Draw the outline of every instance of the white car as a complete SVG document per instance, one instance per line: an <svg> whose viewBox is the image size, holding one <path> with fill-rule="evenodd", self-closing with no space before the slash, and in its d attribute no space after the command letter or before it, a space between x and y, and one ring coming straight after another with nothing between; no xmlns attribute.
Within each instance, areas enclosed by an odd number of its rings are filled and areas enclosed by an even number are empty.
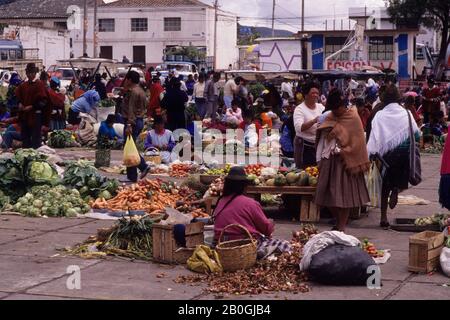
<svg viewBox="0 0 450 320"><path fill-rule="evenodd" d="M48 73L50 78L54 76L55 76L60 79L61 84L61 88L65 87L66 88L71 85L72 80L77 77L75 77L75 74L73 69L69 67L59 67L55 65L53 65L48 68L47 73ZM74 69L78 72L80 70L77 68Z"/></svg>

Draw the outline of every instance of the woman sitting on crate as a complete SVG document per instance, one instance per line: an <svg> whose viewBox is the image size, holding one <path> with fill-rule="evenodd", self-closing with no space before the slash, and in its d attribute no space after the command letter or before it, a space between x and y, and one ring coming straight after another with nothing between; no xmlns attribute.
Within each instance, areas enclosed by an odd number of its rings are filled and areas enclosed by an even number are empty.
<svg viewBox="0 0 450 320"><path fill-rule="evenodd" d="M241 225L247 229L254 239L258 240L258 258L262 259L267 257L276 251L285 252L291 252L291 247L288 241L270 238L274 230L274 223L266 217L260 204L254 200L244 195L248 182L247 176L243 167L232 167L225 179L223 194L219 200L213 214L214 228L214 239L213 246L217 245L219 241L226 241L244 239L247 237L240 228L233 227L227 228L220 240L219 238L224 228L230 225L235 224Z"/></svg>
<svg viewBox="0 0 450 320"><path fill-rule="evenodd" d="M166 129L165 130L165 126L164 119L160 116L156 116L154 119L154 128L147 133L147 135L144 146L147 153L158 153L161 157L161 162L167 164L172 163L172 150L176 144L171 131Z"/></svg>

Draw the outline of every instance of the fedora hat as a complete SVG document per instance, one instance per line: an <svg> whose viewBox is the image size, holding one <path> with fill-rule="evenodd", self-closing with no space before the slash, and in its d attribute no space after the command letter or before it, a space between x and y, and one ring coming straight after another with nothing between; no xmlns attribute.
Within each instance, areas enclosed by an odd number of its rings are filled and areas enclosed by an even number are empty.
<svg viewBox="0 0 450 320"><path fill-rule="evenodd" d="M236 166L234 167L232 167L229 172L225 179L227 180L234 181L240 181L245 182L243 181L248 181L245 171L244 167Z"/></svg>

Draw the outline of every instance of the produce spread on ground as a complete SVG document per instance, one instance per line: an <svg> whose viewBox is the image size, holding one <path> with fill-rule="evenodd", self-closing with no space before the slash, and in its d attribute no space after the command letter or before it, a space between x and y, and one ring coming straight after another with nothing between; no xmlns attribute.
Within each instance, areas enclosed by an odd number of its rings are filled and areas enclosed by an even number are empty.
<svg viewBox="0 0 450 320"><path fill-rule="evenodd" d="M30 217L79 217L91 212L120 217L108 228L99 229L96 235L90 237L84 242L73 247L64 248L63 254L75 255L88 259L94 259L115 256L149 261L153 261L153 228L154 224L175 223L168 210L174 210L184 225L193 219L210 219L203 198L218 197L222 195L226 174L231 170L231 165L210 168L192 163L177 163L153 166L150 172L177 180L176 182L150 177L133 184L121 185L118 180L105 177L91 162L83 160L55 163L49 156L30 149L17 150L12 158L0 160L0 203L2 212L14 212ZM255 295L264 293L283 292L300 293L309 291L307 275L299 270L303 247L318 230L312 225L302 225L300 230L293 233L290 242L293 252L273 255L268 259L260 260L251 268L239 271L177 277L174 282L192 285L207 284L206 291L219 297L225 294L244 295ZM318 167L309 167L304 170L292 170L284 167L274 168L261 165L249 165L244 168L250 185L262 187L316 187L319 174ZM429 217L417 218L414 225L423 227L437 225L443 228L450 225L450 214L435 214ZM383 258L386 252L377 248L375 244L367 239L362 239L360 248L373 258ZM278 206L283 204L281 194L261 194L261 203L266 206ZM72 138L64 132L55 132L53 139L55 147L62 145ZM124 172L124 166L101 169L106 172L119 174ZM209 176L208 184L201 181ZM450 240L447 239L446 246L450 247Z"/></svg>

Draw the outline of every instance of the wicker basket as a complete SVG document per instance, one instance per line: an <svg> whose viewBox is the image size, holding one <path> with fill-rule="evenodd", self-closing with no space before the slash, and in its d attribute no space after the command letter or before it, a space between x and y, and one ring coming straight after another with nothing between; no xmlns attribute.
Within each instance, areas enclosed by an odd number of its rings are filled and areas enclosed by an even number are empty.
<svg viewBox="0 0 450 320"><path fill-rule="evenodd" d="M150 162L156 165L160 165L162 162L161 156L157 155L144 155L144 158L146 162Z"/></svg>
<svg viewBox="0 0 450 320"><path fill-rule="evenodd" d="M94 164L96 168L104 167L108 167L110 166L111 156L111 150L109 149L103 149L99 150L96 150L95 155L95 164Z"/></svg>
<svg viewBox="0 0 450 320"><path fill-rule="evenodd" d="M232 224L225 227L222 231L219 238L216 248L224 271L231 272L246 269L252 267L256 263L257 253L257 243L252 237L248 230L244 226L237 224ZM245 231L245 232L249 238L247 239L236 240L221 242L223 235L224 231L231 227L238 227Z"/></svg>

